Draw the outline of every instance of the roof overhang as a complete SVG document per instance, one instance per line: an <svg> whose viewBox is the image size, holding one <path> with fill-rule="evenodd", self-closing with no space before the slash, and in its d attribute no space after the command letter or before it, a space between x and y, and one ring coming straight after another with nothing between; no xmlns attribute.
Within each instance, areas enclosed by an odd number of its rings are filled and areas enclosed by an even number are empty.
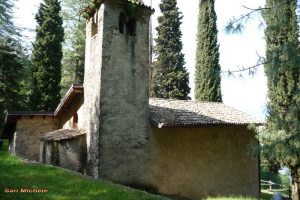
<svg viewBox="0 0 300 200"><path fill-rule="evenodd" d="M181 100L169 99L149 98L149 115L150 123L155 126L159 128L168 127L196 127L229 126L244 126L253 125L260 126L264 125L264 122L253 117L245 113L234 108L218 102L211 102L189 101Z"/></svg>
<svg viewBox="0 0 300 200"><path fill-rule="evenodd" d="M67 92L63 99L62 99L60 103L57 107L54 113L54 116L57 117L62 115L69 107L74 99L81 95L83 95L84 92L83 85L79 84L72 84L72 85L68 91Z"/></svg>
<svg viewBox="0 0 300 200"><path fill-rule="evenodd" d="M87 133L83 130L79 129L61 129L57 130L54 130L56 131L49 132L45 134L41 137L39 138L40 140L49 142L52 141L60 141L72 139L86 134Z"/></svg>
<svg viewBox="0 0 300 200"><path fill-rule="evenodd" d="M250 124L252 123L225 123L227 122L221 123L223 122L217 123L170 123L158 122L154 119L150 118L150 123L154 126L158 128L191 128L208 127L219 127L240 126L250 126L248 125L262 126L266 123L263 122L257 123Z"/></svg>
<svg viewBox="0 0 300 200"><path fill-rule="evenodd" d="M78 97L78 95L83 95L83 86L80 84L72 84L70 88L56 109L55 112L32 112L22 111L8 112L6 115L4 123L4 127L2 133L0 133L0 138L7 139L15 132L16 127L17 119L20 119L22 117L32 117L30 118L39 117L57 117L61 115L67 110L74 99Z"/></svg>

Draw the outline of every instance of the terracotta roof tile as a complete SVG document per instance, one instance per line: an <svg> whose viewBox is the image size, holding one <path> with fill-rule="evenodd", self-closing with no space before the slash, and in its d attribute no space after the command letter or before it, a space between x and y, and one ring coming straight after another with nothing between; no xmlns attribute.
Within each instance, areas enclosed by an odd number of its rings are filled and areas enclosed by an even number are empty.
<svg viewBox="0 0 300 200"><path fill-rule="evenodd" d="M250 116L243 112L228 106L222 103L209 102L187 101L152 98L149 100L150 112L150 118L151 122L159 127L186 126L192 126L215 125L235 125L260 124L264 123Z"/></svg>

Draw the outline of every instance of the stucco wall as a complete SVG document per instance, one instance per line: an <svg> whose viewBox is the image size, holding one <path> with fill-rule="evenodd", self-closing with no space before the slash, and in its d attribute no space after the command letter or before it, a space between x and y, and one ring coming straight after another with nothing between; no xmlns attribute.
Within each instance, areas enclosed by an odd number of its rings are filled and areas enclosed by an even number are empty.
<svg viewBox="0 0 300 200"><path fill-rule="evenodd" d="M55 165L75 171L83 173L85 173L86 169L86 137L87 136L83 135L81 136L61 141L43 141L41 144L40 162L44 162L43 163Z"/></svg>
<svg viewBox="0 0 300 200"><path fill-rule="evenodd" d="M225 196L238 195L259 197L259 173L258 158L255 158L250 155L250 145L257 146L257 142L252 132L248 131L246 127L238 126L227 126L228 127L184 128L151 128L151 140L150 144L152 161L151 168L153 179L153 187L158 189L159 193L188 197L192 199L199 199L206 195L213 196Z"/></svg>
<svg viewBox="0 0 300 200"><path fill-rule="evenodd" d="M60 124L58 120L51 117L41 117L37 116L33 117L27 117L23 116L17 120L16 130L13 136L10 141L10 146L9 148L11 153L19 157L35 161L39 161L40 142L39 137L43 134L60 128Z"/></svg>
<svg viewBox="0 0 300 200"><path fill-rule="evenodd" d="M124 11L122 6L106 1L101 6L99 10L87 24L86 57L84 87L85 88L84 97L85 101L84 105L87 135L89 174L95 177L99 177L119 182L134 182L140 177L139 175L143 170L137 167L143 162L143 155L148 137L148 98L149 66L149 22L150 13L144 13L145 15L138 19L136 29L136 35L134 36L119 32L119 14ZM97 34L93 31L97 28Z"/></svg>
<svg viewBox="0 0 300 200"><path fill-rule="evenodd" d="M100 104L101 73L102 53L102 40L101 40L103 33L103 22L104 6L101 6L100 10L96 13L94 17L87 22L86 29L86 42L85 61L84 86L84 104L82 107L82 112L79 113L79 119L81 115L82 117L83 121L79 121L80 126L81 126L86 130L87 134L87 144L88 174L95 177L99 177L98 175L99 153L99 126ZM92 27L94 26L99 33L92 35Z"/></svg>

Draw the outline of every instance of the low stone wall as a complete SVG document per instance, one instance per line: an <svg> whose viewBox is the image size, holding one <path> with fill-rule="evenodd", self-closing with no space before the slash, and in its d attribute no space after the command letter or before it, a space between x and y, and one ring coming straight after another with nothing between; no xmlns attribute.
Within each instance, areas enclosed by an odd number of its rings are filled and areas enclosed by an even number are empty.
<svg viewBox="0 0 300 200"><path fill-rule="evenodd" d="M30 160L35 161L39 161L39 152L40 142L39 138L45 133L58 129L60 127L60 123L52 117L46 116L47 117L37 116L33 117L25 116L20 117L22 118L17 119L16 130L10 139L9 149L10 153L19 157Z"/></svg>
<svg viewBox="0 0 300 200"><path fill-rule="evenodd" d="M75 138L65 139L67 140L53 141L55 140L49 141L42 141L40 148L40 162L44 163L58 166L75 171L82 173L85 173L86 167L86 159L87 155L86 148L86 135L82 135Z"/></svg>

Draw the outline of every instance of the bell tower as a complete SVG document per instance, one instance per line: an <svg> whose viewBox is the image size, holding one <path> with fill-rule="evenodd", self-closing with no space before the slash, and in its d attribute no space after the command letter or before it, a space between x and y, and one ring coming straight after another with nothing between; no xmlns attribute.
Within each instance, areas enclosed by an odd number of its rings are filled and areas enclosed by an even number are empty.
<svg viewBox="0 0 300 200"><path fill-rule="evenodd" d="M84 103L83 110L85 118L84 121L84 126L87 132L88 164L88 174L95 177L122 183L132 183L137 181L143 160L148 138L149 124L148 118L149 80L150 61L149 60L149 26L150 16L155 11L145 5L141 1L125 0L101 0L97 1L97 8L88 12L90 17L87 22L86 33L85 74L84 81Z"/></svg>

